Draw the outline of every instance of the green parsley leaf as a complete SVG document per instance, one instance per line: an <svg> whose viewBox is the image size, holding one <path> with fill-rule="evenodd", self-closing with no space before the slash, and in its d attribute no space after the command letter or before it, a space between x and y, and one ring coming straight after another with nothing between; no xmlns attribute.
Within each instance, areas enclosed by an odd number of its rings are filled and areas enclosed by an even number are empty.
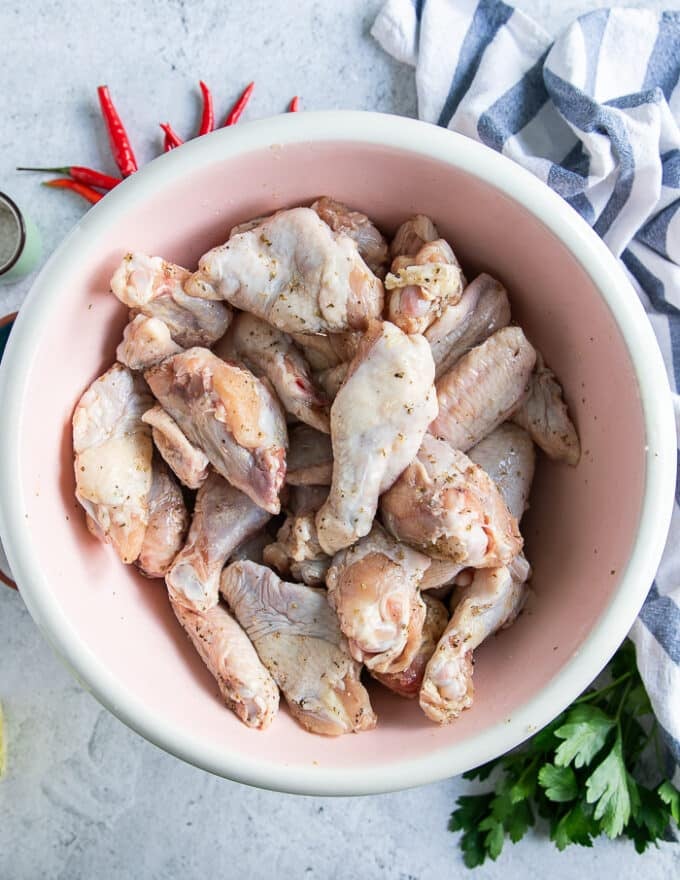
<svg viewBox="0 0 680 880"><path fill-rule="evenodd" d="M503 824L497 820L493 816L489 816L479 824L479 828L482 832L486 829L487 833L484 839L484 843L487 853L491 859L495 861L501 853L504 842L504 831Z"/></svg>
<svg viewBox="0 0 680 880"><path fill-rule="evenodd" d="M555 765L565 767L573 761L576 768L587 766L604 746L608 735L615 725L615 721L595 706L586 703L577 705L567 713L566 722L555 731L555 736L563 741L557 749L555 756Z"/></svg>
<svg viewBox="0 0 680 880"><path fill-rule="evenodd" d="M680 825L680 793L670 781L666 780L658 787L657 792L659 797L664 804L668 805L671 814L676 824Z"/></svg>
<svg viewBox="0 0 680 880"><path fill-rule="evenodd" d="M578 803L558 820L551 834L551 838L557 847L561 851L571 844L575 844L587 847L592 847L592 834L598 834L597 826L593 827L592 816L588 816L585 812L582 803Z"/></svg>
<svg viewBox="0 0 680 880"><path fill-rule="evenodd" d="M486 852L482 834L475 830L469 830L463 834L460 844L463 855L464 864L469 868L474 868L482 864L486 858Z"/></svg>
<svg viewBox="0 0 680 880"><path fill-rule="evenodd" d="M547 763L542 766L538 775L538 781L549 800L560 803L575 800L578 794L578 788L575 774L571 767L562 767Z"/></svg>
<svg viewBox="0 0 680 880"><path fill-rule="evenodd" d="M504 823L504 828L513 843L517 843L527 832L534 824L534 816L529 801L525 800L514 805L512 813L507 817Z"/></svg>
<svg viewBox="0 0 680 880"><path fill-rule="evenodd" d="M586 798L588 803L595 804L594 818L601 821L603 831L611 838L619 836L630 817L631 806L627 775L622 753L621 736L619 732L612 748L608 755L596 768L586 781Z"/></svg>
<svg viewBox="0 0 680 880"><path fill-rule="evenodd" d="M467 867L481 865L486 858L497 859L507 837L516 844L534 824L536 814L547 821L552 841L560 851L571 845L592 846L595 838L604 833L611 837L626 835L639 853L658 843L673 820L680 825L680 792L664 775L666 771L657 752L657 771L663 781L652 789L641 783L650 776L651 740L656 738L656 722L650 731L648 722L638 720L651 713L651 705L636 667L634 646L627 642L617 653L607 669L610 683L587 691L571 707L523 745L508 754L466 774L468 778L490 780L491 790L474 796L460 796L448 827L462 833L459 843Z"/></svg>
<svg viewBox="0 0 680 880"><path fill-rule="evenodd" d="M476 828L480 821L488 814L490 804L492 799L492 795L488 794L482 795L460 795L456 803L457 809L451 814L448 826L450 831L466 830L472 828Z"/></svg>

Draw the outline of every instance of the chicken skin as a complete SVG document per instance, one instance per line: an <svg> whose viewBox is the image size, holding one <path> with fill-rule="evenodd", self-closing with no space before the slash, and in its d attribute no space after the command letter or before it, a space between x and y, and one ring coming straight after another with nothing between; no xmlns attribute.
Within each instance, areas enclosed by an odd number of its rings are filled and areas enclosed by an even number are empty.
<svg viewBox="0 0 680 880"><path fill-rule="evenodd" d="M528 566L521 555L510 566L482 569L476 572L470 586L464 589L447 627L426 667L419 696L420 706L429 719L441 724L449 723L472 704L474 692L473 683L473 652L487 637L514 620L524 601L525 595L524 585L529 573Z"/></svg>
<svg viewBox="0 0 680 880"><path fill-rule="evenodd" d="M325 590L282 581L269 569L251 562L236 562L227 567L222 574L221 592L254 645L261 659L283 692L293 717L310 732L332 736L372 729L376 722L367 692L360 681L360 665L352 659L334 613L327 602Z"/></svg>
<svg viewBox="0 0 680 880"><path fill-rule="evenodd" d="M384 277L389 256L389 249L386 241L378 229L365 214L352 210L342 203L323 195L310 206L328 226L336 233L343 233L355 241L359 252L364 261L371 271L379 277Z"/></svg>
<svg viewBox="0 0 680 880"><path fill-rule="evenodd" d="M452 446L465 452L480 441L511 414L526 395L529 381L535 363L536 353L519 327L505 327L471 350L438 380L436 387L440 413L430 426L430 432L436 437L447 440Z"/></svg>
<svg viewBox="0 0 680 880"><path fill-rule="evenodd" d="M139 313L124 329L123 341L117 346L116 355L118 361L133 370L143 370L158 363L166 357L181 352L182 348L173 341L168 328L164 322L156 318L150 318Z"/></svg>
<svg viewBox="0 0 680 880"><path fill-rule="evenodd" d="M438 590L443 587L447 587L453 584L456 580L458 575L466 568L463 564L455 562L449 559L442 559L432 558L430 566L424 574L419 586L421 591L432 590Z"/></svg>
<svg viewBox="0 0 680 880"><path fill-rule="evenodd" d="M173 341L183 348L195 346L210 346L225 333L231 320L231 310L223 303L208 302L203 299L188 295L183 288L190 274L186 269L167 262L159 257L152 257L139 253L127 253L111 279L111 289L118 299L137 313L161 320L168 328Z"/></svg>
<svg viewBox="0 0 680 880"><path fill-rule="evenodd" d="M468 452L468 457L488 474L497 486L511 514L519 522L527 506L535 469L535 449L530 436L519 426L507 422L502 424Z"/></svg>
<svg viewBox="0 0 680 880"><path fill-rule="evenodd" d="M181 490L171 473L162 460L154 458L152 468L152 482L149 497L149 518L141 550L136 564L141 573L150 578L160 578L164 576L183 545L189 525L189 517Z"/></svg>
<svg viewBox="0 0 680 880"><path fill-rule="evenodd" d="M329 335L318 333L289 333L290 337L303 354L310 367L317 372L332 368L340 364L343 359L338 352L334 341L340 334Z"/></svg>
<svg viewBox="0 0 680 880"><path fill-rule="evenodd" d="M389 293L387 317L407 334L424 333L431 324L440 317L445 309L459 302L463 289L463 275L455 255L446 241L439 239L423 245L414 257L406 256L395 258L391 272L385 277L385 288Z"/></svg>
<svg viewBox="0 0 680 880"><path fill-rule="evenodd" d="M229 331L213 350L222 359L241 361L258 377L266 376L274 388L285 410L301 421L322 432L329 433L329 405L326 397L316 386L304 356L295 346L289 336L258 318L242 311L236 317Z"/></svg>
<svg viewBox="0 0 680 880"><path fill-rule="evenodd" d="M381 315L383 304L383 284L365 264L353 240L343 233L334 233L314 211L308 208L296 208L279 212L252 229L235 235L223 245L210 251L201 258L198 271L185 283L189 294L209 300L226 300L236 307L252 313L285 332L322 333L365 328L369 320Z"/></svg>
<svg viewBox="0 0 680 880"><path fill-rule="evenodd" d="M415 455L427 426L437 413L437 403L433 388L434 366L429 346L422 335L407 336L390 322L375 322L366 335L350 367L348 375L331 408L331 436L333 451L333 473L329 497L316 516L319 543L327 553L333 554L369 533L376 512L379 495L390 487Z"/></svg>
<svg viewBox="0 0 680 880"><path fill-rule="evenodd" d="M99 538L111 544L124 563L133 563L141 552L149 519L149 498L152 482L152 444L149 427L142 421L142 415L152 402L141 376L116 363L89 386L80 399L73 416L74 467L76 482L76 497L88 515L88 528Z"/></svg>
<svg viewBox="0 0 680 880"><path fill-rule="evenodd" d="M233 551L247 539L259 532L269 520L269 514L213 471L197 494L193 517L186 544L176 557L166 576L166 583L173 601L197 611L204 611L214 606L218 601L220 573Z"/></svg>
<svg viewBox="0 0 680 880"><path fill-rule="evenodd" d="M446 442L426 435L415 459L406 469L394 485L381 499L381 510L385 526L396 538L436 558L448 559L461 565L483 568L507 564L521 551L522 543L516 520L510 513L499 491L487 474L464 454Z"/></svg>
<svg viewBox="0 0 680 880"><path fill-rule="evenodd" d="M316 375L317 381L325 393L330 402L334 401L339 391L347 377L349 370L349 363L341 363L334 367L323 371Z"/></svg>
<svg viewBox="0 0 680 880"><path fill-rule="evenodd" d="M286 577L290 575L295 579L311 586L319 586L325 584L326 574L331 563L331 558L322 549L318 541L315 522L315 511L294 516L289 516L278 531L276 542L271 543L263 550L263 562L278 571L280 575Z"/></svg>
<svg viewBox="0 0 680 880"><path fill-rule="evenodd" d="M460 591L450 624L442 637L425 673L421 695L421 706L429 718L440 723L448 723L473 703L473 651L489 636L512 623L526 600L530 566L520 552L508 565L476 571L469 586ZM513 516L519 521L526 508L534 472L535 454L530 436L516 425L504 423L470 451L470 457L481 466L497 486Z"/></svg>
<svg viewBox="0 0 680 880"><path fill-rule="evenodd" d="M510 305L505 288L489 275L482 273L465 288L458 303L446 306L440 317L426 329L425 334L431 347L436 369L436 379L448 372L463 355L510 322Z"/></svg>
<svg viewBox="0 0 680 880"><path fill-rule="evenodd" d="M401 672L411 664L420 644L426 610L418 591L419 582L430 564L429 558L394 540L375 524L370 533L352 546L336 554L327 575L328 600L337 613L341 629L348 640L350 654L372 670L380 672Z"/></svg>
<svg viewBox="0 0 680 880"><path fill-rule="evenodd" d="M332 476L333 458L332 445L329 437L305 425L298 425L290 430L289 450L287 462L286 483L296 486L309 485L330 485Z"/></svg>
<svg viewBox="0 0 680 880"><path fill-rule="evenodd" d="M275 681L260 660L254 647L241 627L222 604L218 604L204 611L197 611L171 600L173 611L205 664L215 679L225 703L245 725L257 729L264 729L268 727L277 713L279 704L279 692Z"/></svg>
<svg viewBox="0 0 680 880"><path fill-rule="evenodd" d="M207 349L193 348L167 359L144 374L152 391L165 410L170 414L188 440L203 451L216 471L270 513L278 513L280 509L278 493L285 479L287 434L285 420L278 401L265 384L246 369L223 361Z"/></svg>
<svg viewBox="0 0 680 880"><path fill-rule="evenodd" d="M405 221L397 230L390 246L390 252L393 259L400 256L416 254L422 246L440 237L437 229L431 219L424 215L418 214Z"/></svg>
<svg viewBox="0 0 680 880"><path fill-rule="evenodd" d="M535 368L530 380L529 394L512 416L513 420L528 432L533 440L546 454L549 458L575 466L580 458L580 444L577 432L570 418L561 387L554 374L538 353Z"/></svg>
<svg viewBox="0 0 680 880"><path fill-rule="evenodd" d="M400 696L412 699L418 696L426 667L448 623L449 615L443 602L425 593L422 597L426 611L419 645L415 656L408 667L402 671L384 673L372 671L372 676L387 688Z"/></svg>
<svg viewBox="0 0 680 880"><path fill-rule="evenodd" d="M153 441L156 448L163 459L182 483L192 489L198 489L205 481L208 475L209 463L206 454L188 440L172 417L160 405L155 405L142 415L142 420L151 427Z"/></svg>

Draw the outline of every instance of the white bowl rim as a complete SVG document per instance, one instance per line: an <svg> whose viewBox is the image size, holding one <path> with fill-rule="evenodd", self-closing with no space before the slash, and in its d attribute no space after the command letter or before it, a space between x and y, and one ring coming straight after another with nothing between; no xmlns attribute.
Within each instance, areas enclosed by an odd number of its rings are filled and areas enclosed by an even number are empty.
<svg viewBox="0 0 680 880"><path fill-rule="evenodd" d="M29 611L50 644L86 689L127 725L158 746L192 764L230 779L263 788L301 794L338 795L372 794L408 788L453 776L507 752L553 719L593 680L626 636L642 604L661 557L672 511L676 447L672 401L663 360L645 311L618 261L576 212L536 177L501 155L472 140L442 128L409 118L358 111L324 111L286 114L217 131L158 158L116 188L80 221L50 258L35 281L13 329L0 370L0 405L7 426L20 425L21 403L29 374L34 326L44 326L61 293L61 277L68 274L73 260L70 249L76 238L81 251L138 200L150 197L188 171L271 146L310 142L344 142L384 145L449 164L485 181L526 208L560 239L588 274L616 320L626 344L638 382L646 434L645 479L639 529L618 590L578 650L548 684L504 722L496 724L467 741L396 763L353 769L277 764L274 760L247 758L227 746L212 747L186 732L171 728L124 688L84 644L50 592L45 575L35 561L30 530L26 528L19 466L20 432L5 429L0 440L0 531L11 568Z"/></svg>

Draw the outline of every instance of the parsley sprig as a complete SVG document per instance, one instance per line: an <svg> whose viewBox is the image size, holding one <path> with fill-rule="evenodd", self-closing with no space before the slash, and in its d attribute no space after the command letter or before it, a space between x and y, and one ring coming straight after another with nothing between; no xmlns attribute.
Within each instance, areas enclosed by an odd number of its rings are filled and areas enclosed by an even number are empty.
<svg viewBox="0 0 680 880"><path fill-rule="evenodd" d="M663 837L672 822L680 825L680 793L665 776L660 751L658 729L644 685L638 673L633 643L625 642L609 665L611 680L607 685L587 691L556 719L517 750L463 775L467 779L487 780L495 770L495 788L487 793L460 796L449 823L449 831L463 831L460 842L465 864L471 868L482 864L486 858L497 859L507 837L516 844L540 818L548 823L550 838L561 851L571 844L591 847L593 839L604 833L612 839L623 834L632 839L639 854ZM650 752L655 755L657 784L650 788L639 781L643 764Z"/></svg>

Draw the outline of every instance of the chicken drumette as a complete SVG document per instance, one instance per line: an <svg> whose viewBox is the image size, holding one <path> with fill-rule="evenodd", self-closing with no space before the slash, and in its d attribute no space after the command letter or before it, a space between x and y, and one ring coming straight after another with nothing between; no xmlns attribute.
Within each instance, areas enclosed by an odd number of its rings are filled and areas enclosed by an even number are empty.
<svg viewBox="0 0 680 880"><path fill-rule="evenodd" d="M426 610L418 591L419 582L430 564L428 557L394 540L375 524L370 533L352 546L337 553L327 574L328 600L337 613L341 629L347 638L351 654L370 669L379 672L401 672L411 664L420 645Z"/></svg>
<svg viewBox="0 0 680 880"><path fill-rule="evenodd" d="M171 600L172 608L178 620L186 632L199 655L216 680L225 703L247 726L259 729L267 728L278 711L279 693L276 683L259 658L255 649L243 629L221 603L203 611L197 611Z"/></svg>
<svg viewBox="0 0 680 880"><path fill-rule="evenodd" d="M173 601L198 611L204 611L215 605L218 599L220 573L231 553L247 539L260 531L270 518L269 514L236 488L230 485L217 473L212 472L198 492L191 526L186 544L176 557L166 576L166 583Z"/></svg>
<svg viewBox="0 0 680 880"><path fill-rule="evenodd" d="M445 442L426 434L417 456L402 474L394 485L381 499L381 511L385 525L396 538L434 557L450 560L461 565L476 567L491 567L508 563L521 551L522 543L516 520L509 511L499 491L487 474L464 454Z"/></svg>
<svg viewBox="0 0 680 880"><path fill-rule="evenodd" d="M349 373L331 408L331 435L333 450L333 473L329 497L317 515L317 529L320 544L329 555L350 545L369 532L376 512L379 495L390 487L415 455L428 424L436 415L437 405L433 387L434 367L429 346L421 335L408 336L389 322L376 322L371 326L350 366Z"/></svg>

